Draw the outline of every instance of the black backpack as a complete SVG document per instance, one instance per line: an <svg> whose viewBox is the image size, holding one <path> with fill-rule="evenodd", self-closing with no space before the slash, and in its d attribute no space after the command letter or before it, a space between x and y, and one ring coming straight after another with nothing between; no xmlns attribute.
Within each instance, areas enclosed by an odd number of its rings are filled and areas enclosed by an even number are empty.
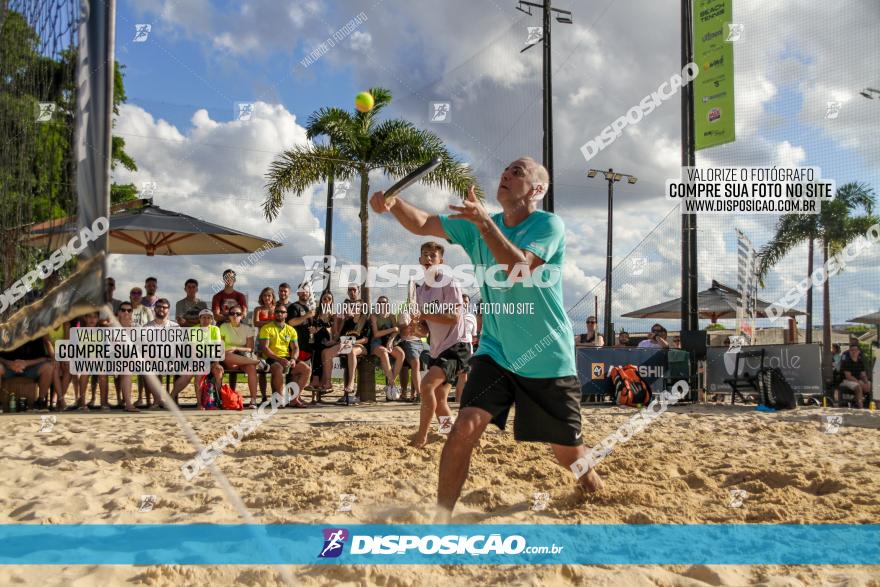
<svg viewBox="0 0 880 587"><path fill-rule="evenodd" d="M796 407L796 398L794 390L787 381L779 368L773 367L769 368L764 368L760 373L760 403L764 405L778 410L793 409Z"/></svg>

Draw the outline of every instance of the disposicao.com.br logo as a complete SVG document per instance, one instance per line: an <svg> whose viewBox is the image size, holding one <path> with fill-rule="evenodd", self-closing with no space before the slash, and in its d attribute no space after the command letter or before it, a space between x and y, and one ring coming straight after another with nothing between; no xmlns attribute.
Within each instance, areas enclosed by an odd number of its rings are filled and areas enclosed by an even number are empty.
<svg viewBox="0 0 880 587"><path fill-rule="evenodd" d="M564 547L555 545L528 546L525 537L515 534L504 537L500 534L493 533L488 535L483 534L471 535L435 535L431 534L423 536L413 535L352 535L349 553L353 555L470 555L474 556L487 555L560 554ZM338 557L342 553L345 541L349 537L348 530L339 528L323 529L324 545L318 558Z"/></svg>

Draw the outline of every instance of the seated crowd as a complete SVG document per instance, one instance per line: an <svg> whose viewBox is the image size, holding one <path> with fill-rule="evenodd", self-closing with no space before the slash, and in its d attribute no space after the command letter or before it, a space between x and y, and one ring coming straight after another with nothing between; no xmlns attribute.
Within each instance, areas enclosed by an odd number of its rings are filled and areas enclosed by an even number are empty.
<svg viewBox="0 0 880 587"><path fill-rule="evenodd" d="M631 342L629 332L621 331L613 345L607 345L603 336L599 334L597 318L591 315L586 318L586 332L575 335L575 347L600 347L611 346L615 348L626 348L634 346L638 348L658 348L681 349L681 338L677 335L670 340L667 329L659 324L654 324L648 336L635 345Z"/></svg>
<svg viewBox="0 0 880 587"><path fill-rule="evenodd" d="M359 285L351 284L337 314L332 293L326 291L316 301L308 288L298 288L295 301L290 298L292 288L285 282L278 286L278 296L270 286L263 289L249 318L247 296L235 289L236 274L230 268L223 273L224 288L215 294L209 303L198 298L199 284L195 279L187 279L184 285L185 297L175 303L173 316L169 299L158 296L158 279L149 276L142 287L132 287L127 301L115 298L115 279L107 278L107 306L112 308L115 320L101 310L84 315L51 330L46 336L0 354L0 381L16 378L31 379L37 388L34 410L67 410L66 393L72 385L75 398L69 409L110 409L109 382L112 377L116 393L116 407L135 413L141 408L163 409L159 390L150 389L144 376L95 376L71 374L68 362L54 360L54 343L68 337L72 327L108 326L115 322L124 327L163 328L205 328L211 341L224 342L225 360L212 364L209 375L178 374L169 385L171 398L178 403L181 392L196 378L196 400L207 377L222 383L225 373L246 378L250 408L257 408L258 393L265 402L268 379L272 392L281 393L286 383L296 382L300 389L310 392L312 405L334 390L331 379L335 359L344 370L342 393L336 404L353 405L360 402L355 388L358 360L369 356L384 375L386 398L419 402L422 376L430 359L426 324L405 314L394 314L386 296L379 296L370 313L361 299ZM870 374L857 340L852 340L846 352L833 344L834 380L832 384L835 403L852 396L855 406L861 408L871 396ZM679 336L671 337L663 326L655 323L648 335L635 346L627 332L621 331L612 347L682 348ZM575 335L575 347L606 347L595 316L587 316L585 333ZM481 317L470 311L470 299L464 294L466 332L474 349L478 343ZM468 374L462 372L457 381L455 398L459 398ZM308 407L300 396L288 399L290 407ZM96 393L100 389L100 403L96 405Z"/></svg>
<svg viewBox="0 0 880 587"><path fill-rule="evenodd" d="M422 371L427 370L427 327L405 314L395 315L386 296L380 296L369 313L360 296L359 285L348 286L347 297L337 314L332 293L326 292L316 301L308 288L298 288L296 301L289 299L292 289L288 283L279 284L277 297L271 286L263 289L249 318L247 297L235 289L236 274L230 269L223 273L224 288L212 297L209 304L198 297L199 285L195 279L187 279L184 285L185 297L174 304L158 294L158 279L149 276L142 287L131 288L128 300L115 299L116 280L107 277L107 305L114 311L112 317L103 310L92 312L58 326L47 335L0 355L0 379L27 378L38 384L38 396L33 406L36 410L112 410L109 395L111 378L116 390L116 406L132 413L142 408L163 409L160 391L151 388L143 375L71 375L68 361L55 361L54 342L69 338L70 328L120 325L124 327L159 328L202 328L208 332L207 340L224 342L225 360L212 364L209 375L177 374L170 385L170 397L177 403L181 393L196 377L196 398L201 408L200 392L207 378L223 383L225 374L246 378L250 408L258 407L258 388L265 402L267 379L273 392L282 393L286 383L296 382L300 389L311 392L311 404L322 402L322 394L331 394L334 359L344 368L343 391L336 404L351 405L359 403L355 382L359 358L371 357L385 376L385 397L419 402ZM465 314L473 345L477 345L478 317ZM308 407L301 395L287 399L289 407ZM467 376L462 372L456 390L459 395ZM75 398L69 407L66 395L72 385ZM100 390L100 402L96 404L96 391ZM406 393L409 381L413 392Z"/></svg>

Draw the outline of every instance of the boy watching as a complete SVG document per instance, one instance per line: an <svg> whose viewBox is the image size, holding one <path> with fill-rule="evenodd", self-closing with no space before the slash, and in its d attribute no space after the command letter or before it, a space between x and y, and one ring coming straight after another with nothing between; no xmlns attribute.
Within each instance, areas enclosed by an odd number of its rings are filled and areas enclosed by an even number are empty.
<svg viewBox="0 0 880 587"><path fill-rule="evenodd" d="M464 316L462 292L457 282L442 274L440 267L443 263L444 248L439 242L429 241L421 245L420 262L426 271L425 282L415 290L419 315L414 317L416 321L421 320L426 322L430 333L430 356L427 373L421 382L420 427L411 440L411 445L421 449L426 443L432 415L436 413L440 422L440 433L448 433L452 423L452 415L447 400L451 386L456 384L459 373L463 372L471 355Z"/></svg>

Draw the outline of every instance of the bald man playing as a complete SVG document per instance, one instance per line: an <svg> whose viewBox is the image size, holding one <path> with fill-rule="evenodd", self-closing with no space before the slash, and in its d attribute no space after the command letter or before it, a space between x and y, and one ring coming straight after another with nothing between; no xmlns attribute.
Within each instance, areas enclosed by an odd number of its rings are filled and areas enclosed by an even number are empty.
<svg viewBox="0 0 880 587"><path fill-rule="evenodd" d="M505 276L531 275L531 279L509 279L502 288L489 285L505 278L486 279L480 288L483 304L533 304L533 313L485 314L479 348L470 364L471 370L461 398L459 414L441 454L437 502L448 521L468 474L472 452L489 422L504 429L511 406L517 406L513 437L519 441L549 443L559 463L567 468L587 454L582 438L580 409L581 391L576 370L572 328L563 308L561 275L565 248L565 232L562 220L557 215L536 209L547 190L549 179L546 169L530 157L522 157L508 165L501 175L496 197L503 211L490 216L472 188L461 206L450 206L453 215L431 215L396 196L386 199L383 191L372 195L370 204L376 213L390 212L404 228L416 235L442 238L463 247L475 266L476 273L501 264ZM577 482L588 491L600 490L603 482L592 468L582 472ZM533 285L543 278L543 288Z"/></svg>

